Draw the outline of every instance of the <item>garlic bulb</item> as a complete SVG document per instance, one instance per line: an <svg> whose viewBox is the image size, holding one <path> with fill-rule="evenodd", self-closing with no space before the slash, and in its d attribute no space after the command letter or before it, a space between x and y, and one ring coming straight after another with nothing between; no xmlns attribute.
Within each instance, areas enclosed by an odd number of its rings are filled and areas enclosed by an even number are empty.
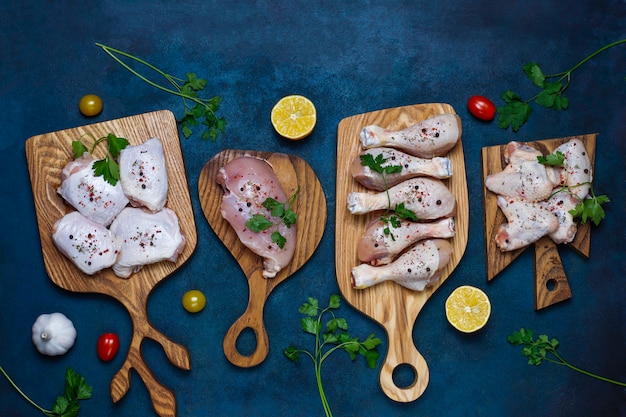
<svg viewBox="0 0 626 417"><path fill-rule="evenodd" d="M32 327L32 340L39 352L46 355L53 356L61 355L67 352L73 346L76 336L76 330L72 322L64 314L56 312L57 313L43 314L37 318Z"/></svg>

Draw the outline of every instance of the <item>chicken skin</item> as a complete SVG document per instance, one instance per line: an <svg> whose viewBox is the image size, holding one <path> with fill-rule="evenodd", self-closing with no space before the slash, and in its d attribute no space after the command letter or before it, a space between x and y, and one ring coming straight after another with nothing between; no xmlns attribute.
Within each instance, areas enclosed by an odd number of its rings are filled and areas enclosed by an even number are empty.
<svg viewBox="0 0 626 417"><path fill-rule="evenodd" d="M538 240L542 237L548 235L557 231L559 227L559 221L557 217L549 208L546 202L531 202L518 198L509 198L501 196L497 196L497 203L507 219L508 223L502 224L498 230L495 237L496 243L501 251L512 251L526 246Z"/></svg>

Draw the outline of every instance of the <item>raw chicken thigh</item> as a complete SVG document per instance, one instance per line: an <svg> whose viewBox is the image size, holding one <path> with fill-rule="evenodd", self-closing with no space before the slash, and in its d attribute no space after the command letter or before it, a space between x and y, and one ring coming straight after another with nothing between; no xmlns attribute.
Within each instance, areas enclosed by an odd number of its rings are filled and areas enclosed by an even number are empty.
<svg viewBox="0 0 626 417"><path fill-rule="evenodd" d="M57 192L62 197L73 207L86 217L95 222L107 226L112 222L115 217L129 202L119 182L114 186L110 184L101 176L94 176L93 166L95 159L86 151L81 157L70 162L63 168L61 176L62 183Z"/></svg>
<svg viewBox="0 0 626 417"><path fill-rule="evenodd" d="M508 198L498 195L497 200L498 205L507 219L509 223L502 224L497 233L495 238L497 246L503 251L509 251L521 248L530 244L538 240L544 236L556 232L559 227L559 221L555 215L551 212L546 202L530 202L522 199Z"/></svg>
<svg viewBox="0 0 626 417"><path fill-rule="evenodd" d="M168 261L175 262L185 245L185 238L180 229L178 218L175 212L167 207L154 214L139 208L126 207L118 216L111 225L110 229L113 234L122 240L122 247L121 254L118 260L113 266L113 270L116 275L123 278L127 278L134 272L138 272L143 266L162 261Z"/></svg>
<svg viewBox="0 0 626 417"><path fill-rule="evenodd" d="M433 285L440 277L443 270L448 263L452 252L452 245L445 239L427 239L419 242L414 246L391 263L383 266L372 266L368 264L362 264L352 268L352 286L356 289L361 289L373 286L385 281L393 281L411 290L421 291L428 286Z"/></svg>
<svg viewBox="0 0 626 417"><path fill-rule="evenodd" d="M441 114L419 122L403 130L393 131L374 125L364 127L360 135L362 144L365 149L384 146L398 149L415 156L423 158L430 158L444 155L454 147L460 138L462 131L460 117L455 114Z"/></svg>
<svg viewBox="0 0 626 417"><path fill-rule="evenodd" d="M363 152L355 158L351 166L351 172L353 177L360 183L366 187L373 190L382 191L401 182L410 178L421 176L429 176L435 178L443 179L451 177L452 173L452 163L450 159L446 157L436 157L428 159L416 157L392 148L380 147L382 148L373 148ZM381 155L386 161L380 166L384 167L391 166L401 166L402 168L400 172L385 175L384 179L380 173L373 171L370 167L362 165L360 156L370 154L374 159Z"/></svg>
<svg viewBox="0 0 626 417"><path fill-rule="evenodd" d="M348 195L348 209L353 214L363 214L378 210L394 209L397 204L403 203L405 208L414 212L419 220L431 220L454 215L456 204L455 197L441 180L424 177L420 177L407 180L385 191L376 194L353 192Z"/></svg>
<svg viewBox="0 0 626 417"><path fill-rule="evenodd" d="M371 225L365 232L359 243L357 252L359 260L377 266L390 263L397 255L410 246L418 241L430 238L450 238L455 235L454 218L446 218L438 221L425 223L415 222L405 220L401 222L400 227L391 227L386 223L379 220L374 221ZM385 233L385 228L389 228L389 233Z"/></svg>
<svg viewBox="0 0 626 417"><path fill-rule="evenodd" d="M218 171L216 182L222 186L224 192L221 208L222 215L234 229L242 243L253 252L263 258L263 277L272 278L290 262L294 254L296 241L296 225L286 226L282 220L271 215L270 211L262 205L266 199L271 198L281 203L287 203L288 199L279 182L270 164L264 160L253 157L240 157L229 162ZM254 232L245 225L256 213L266 217L274 225L267 229L259 232ZM282 249L272 240L271 236L276 230L286 239Z"/></svg>
<svg viewBox="0 0 626 417"><path fill-rule="evenodd" d="M162 142L157 138L152 138L139 145L126 147L120 153L119 159L120 173L120 182L124 192L134 207L142 206L153 212L159 211L165 206L168 190L168 178Z"/></svg>
<svg viewBox="0 0 626 417"><path fill-rule="evenodd" d="M52 231L52 238L57 248L83 272L90 275L113 265L116 261L122 245L120 240L115 237L106 227L89 219L75 210L55 222Z"/></svg>
<svg viewBox="0 0 626 417"><path fill-rule="evenodd" d="M527 201L535 202L545 200L550 196L553 189L557 183L557 180L552 172L552 168L539 163L537 157L542 156L541 152L531 147L527 144L518 142L510 142L507 146L505 152L505 159L508 160L508 164L503 171L487 176L485 180L485 185L487 189L499 195L507 197L521 198Z"/></svg>

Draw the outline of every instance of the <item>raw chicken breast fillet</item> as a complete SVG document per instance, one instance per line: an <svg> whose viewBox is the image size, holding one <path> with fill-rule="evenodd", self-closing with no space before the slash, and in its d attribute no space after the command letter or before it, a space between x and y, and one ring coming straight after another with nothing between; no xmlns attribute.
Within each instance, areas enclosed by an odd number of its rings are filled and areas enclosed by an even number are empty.
<svg viewBox="0 0 626 417"><path fill-rule="evenodd" d="M457 114L441 114L419 122L403 130L394 131L375 125L370 125L363 128L360 135L362 145L365 149L382 146L396 148L412 155L424 158L431 158L435 156L442 156L449 152L456 144L460 138L462 133L461 120Z"/></svg>
<svg viewBox="0 0 626 417"><path fill-rule="evenodd" d="M167 207L158 212L152 213L140 208L127 207L119 214L110 227L111 232L122 241L122 250L119 259L113 266L113 270L116 275L123 278L128 278L132 273L137 272L146 265L162 261L175 262L184 248L186 242L185 237L180 228L178 218L175 212Z"/></svg>
<svg viewBox="0 0 626 417"><path fill-rule="evenodd" d="M242 243L253 252L263 258L263 277L272 278L290 262L294 254L296 241L296 225L286 226L282 220L271 215L270 211L262 205L266 199L271 198L281 203L287 203L288 198L282 189L276 176L270 164L264 160L253 157L241 157L232 160L218 171L216 180L222 187L224 191L221 207L221 213L234 229ZM274 225L267 229L259 232L254 232L245 225L256 213L266 217ZM280 247L272 240L271 236L277 230L285 239L284 247Z"/></svg>
<svg viewBox="0 0 626 417"><path fill-rule="evenodd" d="M452 245L445 239L427 239L419 242L391 263L383 266L372 266L368 264L362 264L352 269L352 286L356 289L361 289L373 286L385 281L392 281L414 291L421 291L435 283L441 276L442 271L449 262L452 251Z"/></svg>
<svg viewBox="0 0 626 417"><path fill-rule="evenodd" d="M168 178L162 142L157 138L152 138L139 145L126 147L120 153L119 159L120 173L120 182L124 192L134 207L144 207L153 212L161 210L166 205L168 189Z"/></svg>
<svg viewBox="0 0 626 417"><path fill-rule="evenodd" d="M89 219L75 210L55 222L52 231L52 238L57 248L83 272L90 275L113 265L116 261L123 243L117 238L104 226Z"/></svg>
<svg viewBox="0 0 626 417"><path fill-rule="evenodd" d="M129 201L125 194L119 181L114 187L106 181L103 176L95 176L93 170L94 158L87 151L80 157L70 162L63 168L61 176L62 184L56 191L73 207L86 217L93 221L103 225L108 226L122 209L128 205Z"/></svg>
<svg viewBox="0 0 626 417"><path fill-rule="evenodd" d="M392 148L380 147L382 148L374 148L364 151L354 159L351 168L352 176L360 183L366 187L373 190L382 191L401 182L410 178L421 176L427 176L442 179L448 178L452 176L452 161L446 157L420 158L408 154ZM370 154L375 160L380 154L385 161L380 165L384 168L390 166L401 166L401 171L397 173L385 174L384 179L382 174L372 170L369 166L364 166L361 162L361 156Z"/></svg>

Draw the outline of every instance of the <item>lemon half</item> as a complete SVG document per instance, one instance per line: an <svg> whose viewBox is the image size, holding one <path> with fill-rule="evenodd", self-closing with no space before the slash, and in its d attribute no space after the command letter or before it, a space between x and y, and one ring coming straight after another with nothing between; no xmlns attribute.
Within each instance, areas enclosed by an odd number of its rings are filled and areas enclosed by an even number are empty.
<svg viewBox="0 0 626 417"><path fill-rule="evenodd" d="M271 121L273 126L278 134L286 138L293 140L297 140L307 137L313 130L316 123L316 110L312 101L305 97L300 95L289 95L281 99L276 103L271 112Z"/></svg>
<svg viewBox="0 0 626 417"><path fill-rule="evenodd" d="M487 295L481 289L468 285L457 287L450 295L445 302L445 310L447 319L452 326L462 332L471 333L476 331L484 327L488 321L491 311L491 304Z"/></svg>

